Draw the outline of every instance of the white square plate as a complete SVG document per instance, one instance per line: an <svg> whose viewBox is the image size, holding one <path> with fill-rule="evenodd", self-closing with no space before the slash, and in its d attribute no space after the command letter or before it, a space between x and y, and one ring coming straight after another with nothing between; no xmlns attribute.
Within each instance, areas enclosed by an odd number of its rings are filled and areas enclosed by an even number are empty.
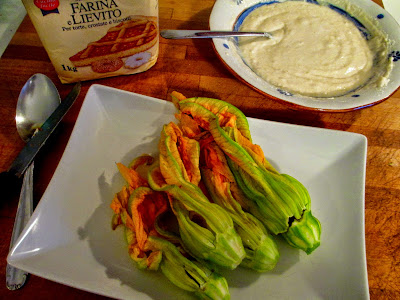
<svg viewBox="0 0 400 300"><path fill-rule="evenodd" d="M122 188L123 181L114 163L121 162L127 164L135 157L143 153L155 154L162 125L174 119L175 108L170 102L94 84L88 92L65 152L50 183L24 232L8 257L8 263L39 276L84 290L121 299L184 299L192 296L172 285L160 272L139 271L129 257L122 230L111 231L112 212L109 206L114 194ZM321 246L308 256L278 240L282 257L274 271L261 274L241 268L226 273L232 299L324 299L369 299L366 265L364 225L364 196L367 140L364 136L352 133L286 124L254 119L249 119L254 142L261 145L268 159L283 173L290 174L300 180L308 189L311 195L313 213L322 223Z"/></svg>

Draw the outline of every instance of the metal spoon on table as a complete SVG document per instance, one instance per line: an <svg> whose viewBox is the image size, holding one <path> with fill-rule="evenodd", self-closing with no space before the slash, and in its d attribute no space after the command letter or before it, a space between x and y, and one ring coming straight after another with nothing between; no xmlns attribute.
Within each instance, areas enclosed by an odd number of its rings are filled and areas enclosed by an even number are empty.
<svg viewBox="0 0 400 300"><path fill-rule="evenodd" d="M26 82L21 91L18 99L16 111L16 124L17 130L21 138L26 142L31 138L38 128L42 125L58 106L61 102L59 94L57 89L51 80L46 76L42 74L35 74ZM10 245L10 250L14 245L23 229L32 214L33 208L33 171L34 165L33 161L24 174L22 186L12 235ZM6 271L6 284L8 289L15 290L23 286L29 273L7 264Z"/></svg>
<svg viewBox="0 0 400 300"><path fill-rule="evenodd" d="M271 38L274 36L268 32L251 32L229 31L220 31L198 30L163 30L159 33L163 38L170 39L180 39L203 38L214 38L237 37L244 37L255 36Z"/></svg>

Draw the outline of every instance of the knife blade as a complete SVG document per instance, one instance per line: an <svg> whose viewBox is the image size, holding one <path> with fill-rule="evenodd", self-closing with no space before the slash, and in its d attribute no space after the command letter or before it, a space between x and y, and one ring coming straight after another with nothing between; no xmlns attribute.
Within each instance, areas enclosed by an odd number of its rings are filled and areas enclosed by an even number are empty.
<svg viewBox="0 0 400 300"><path fill-rule="evenodd" d="M15 159L8 170L8 173L14 174L18 177L21 177L33 160L36 155L65 115L75 101L78 96L80 92L81 87L81 83L78 82L67 96L50 116L43 124L39 129L37 133L30 139Z"/></svg>

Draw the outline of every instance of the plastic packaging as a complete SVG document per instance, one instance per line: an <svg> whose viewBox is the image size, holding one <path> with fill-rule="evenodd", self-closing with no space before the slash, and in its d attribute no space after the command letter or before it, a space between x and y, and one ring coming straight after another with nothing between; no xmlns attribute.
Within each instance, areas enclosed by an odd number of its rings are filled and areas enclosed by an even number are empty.
<svg viewBox="0 0 400 300"><path fill-rule="evenodd" d="M133 74L145 71L152 67L157 61L159 48L158 25L158 0L74 0L70 1L48 0L22 0L30 18L51 60L62 83L69 83L121 75Z"/></svg>

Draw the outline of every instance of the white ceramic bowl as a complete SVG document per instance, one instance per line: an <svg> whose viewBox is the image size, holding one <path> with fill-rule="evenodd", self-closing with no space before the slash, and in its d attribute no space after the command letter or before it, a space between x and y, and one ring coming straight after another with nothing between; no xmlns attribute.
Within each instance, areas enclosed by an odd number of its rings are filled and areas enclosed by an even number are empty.
<svg viewBox="0 0 400 300"><path fill-rule="evenodd" d="M214 46L221 59L232 72L239 78L256 90L268 97L283 101L299 108L311 110L326 111L349 111L367 107L382 102L393 94L400 87L400 26L388 12L371 0L347 0L362 9L364 13L368 14L371 18L375 18L381 28L388 36L390 43L389 55L393 61L393 69L390 74L388 84L381 88L369 85L342 96L331 98L322 98L301 96L292 94L274 86L262 79L247 66L239 54L237 44L237 39L233 38L221 39L213 39ZM236 30L243 20L243 12L253 7L265 3L291 1L295 0L277 0L273 1L247 0L216 0L210 16L210 30ZM359 26L363 26L361 22L352 16L356 23L360 23ZM335 3L335 7L340 10L344 9ZM317 0L308 0L308 2L318 3ZM347 14L344 10L340 13ZM330 0L324 0L325 3Z"/></svg>

